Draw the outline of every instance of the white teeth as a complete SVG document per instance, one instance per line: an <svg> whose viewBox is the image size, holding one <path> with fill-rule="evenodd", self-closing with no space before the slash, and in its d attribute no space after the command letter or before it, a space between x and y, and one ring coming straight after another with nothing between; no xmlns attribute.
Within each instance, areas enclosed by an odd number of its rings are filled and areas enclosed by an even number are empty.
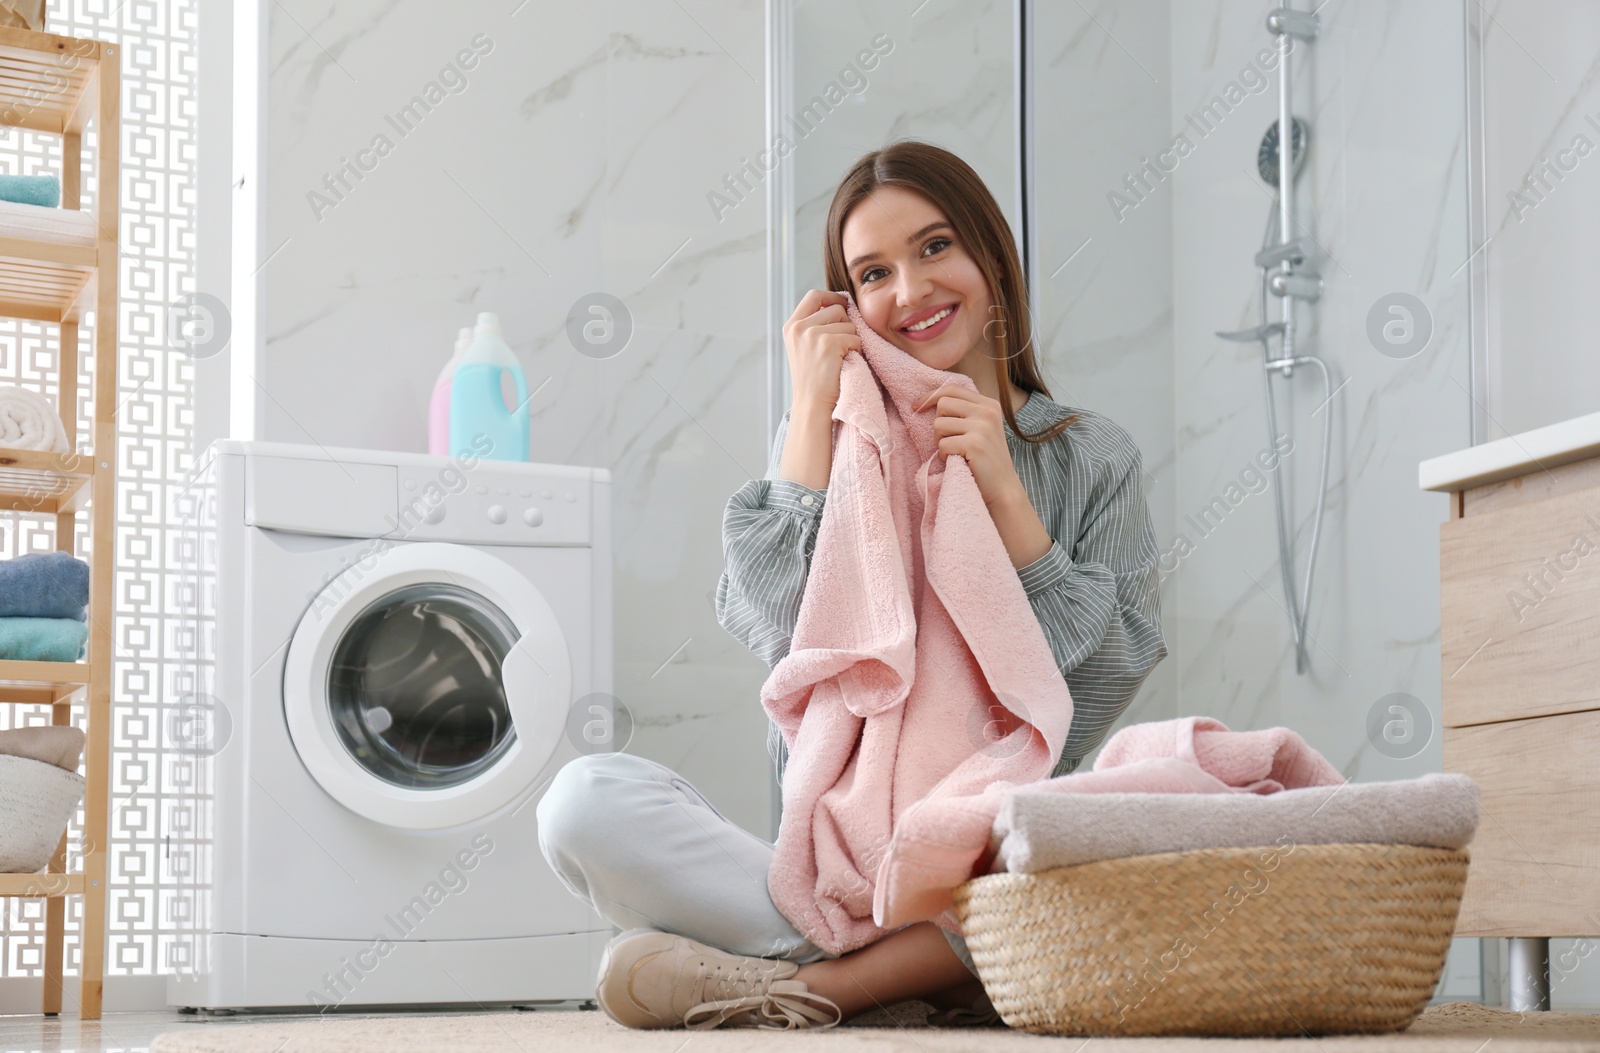
<svg viewBox="0 0 1600 1053"><path fill-rule="evenodd" d="M905 327L906 331L921 331L937 323L951 313L954 308L946 308L935 315L919 323Z"/></svg>

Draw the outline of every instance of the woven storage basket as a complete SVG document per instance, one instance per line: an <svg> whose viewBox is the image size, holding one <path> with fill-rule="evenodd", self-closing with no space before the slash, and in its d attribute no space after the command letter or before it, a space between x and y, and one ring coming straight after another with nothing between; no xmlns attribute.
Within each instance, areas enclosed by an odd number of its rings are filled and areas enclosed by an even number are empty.
<svg viewBox="0 0 1600 1053"><path fill-rule="evenodd" d="M83 776L47 762L0 753L0 873L35 873L47 866L85 792L85 780Z"/></svg>
<svg viewBox="0 0 1600 1053"><path fill-rule="evenodd" d="M1013 1028L1039 1033L1091 1036L1162 1035L1278 1036L1403 1030L1422 1012L1442 973L1467 875L1469 856L1463 851L1406 845L1354 843L1209 849L1126 857L1026 874L1001 873L973 879L955 889L956 913L984 987L1004 1021Z"/></svg>

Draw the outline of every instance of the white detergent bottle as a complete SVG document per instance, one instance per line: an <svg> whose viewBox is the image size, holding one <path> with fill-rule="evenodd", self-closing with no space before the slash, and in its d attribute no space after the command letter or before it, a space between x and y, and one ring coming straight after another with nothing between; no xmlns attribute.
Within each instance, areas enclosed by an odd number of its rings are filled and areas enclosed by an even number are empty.
<svg viewBox="0 0 1600 1053"><path fill-rule="evenodd" d="M454 373L466 349L471 343L473 332L472 327L462 327L458 333L453 354L441 371L433 388L430 401L429 420L428 452L433 455L449 455L450 390Z"/></svg>
<svg viewBox="0 0 1600 1053"><path fill-rule="evenodd" d="M529 434L528 391L525 375L509 345L503 339L498 316L490 311L479 314L471 343L464 352L453 375L450 395L449 450L452 455L525 462L529 459ZM509 407L502 385L507 376L514 388L514 402Z"/></svg>

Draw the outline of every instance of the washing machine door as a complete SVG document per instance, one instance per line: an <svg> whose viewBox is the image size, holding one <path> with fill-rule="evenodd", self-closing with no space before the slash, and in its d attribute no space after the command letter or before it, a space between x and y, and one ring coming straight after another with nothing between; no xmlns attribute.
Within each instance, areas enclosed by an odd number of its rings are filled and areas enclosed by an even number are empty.
<svg viewBox="0 0 1600 1053"><path fill-rule="evenodd" d="M407 829L437 829L472 822L507 804L532 787L559 744L572 689L568 646L552 608L538 589L508 563L481 550L444 543L408 543L352 565L326 585L296 627L286 658L283 694L288 727L298 755L317 782L347 808L374 821Z"/></svg>

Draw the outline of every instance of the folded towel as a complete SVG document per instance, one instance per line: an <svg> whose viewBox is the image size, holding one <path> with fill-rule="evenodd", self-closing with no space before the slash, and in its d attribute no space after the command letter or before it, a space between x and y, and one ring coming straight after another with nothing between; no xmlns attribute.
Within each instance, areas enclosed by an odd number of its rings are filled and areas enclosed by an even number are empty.
<svg viewBox="0 0 1600 1053"><path fill-rule="evenodd" d="M8 385L0 385L0 446L19 449L64 452L69 449L68 437L55 408L49 400L38 394L22 388Z"/></svg>
<svg viewBox="0 0 1600 1053"><path fill-rule="evenodd" d="M1206 794L1219 804L1216 795L1271 794L1292 788L1339 785L1346 781L1339 771L1296 733L1284 727L1235 732L1210 717L1195 716L1137 724L1122 728L1103 745L1092 770L1034 782L1021 788L1031 792L1068 794L1141 793ZM917 803L894 830L893 841L878 871L878 890L886 904L879 916L891 925L940 918L951 909L954 886L990 871L991 831L1006 798L1020 787L996 783L980 797L967 799L961 809L942 807L938 797Z"/></svg>
<svg viewBox="0 0 1600 1053"><path fill-rule="evenodd" d="M47 867L85 794L86 780L84 776L52 764L25 757L0 755L0 815L6 818L0 825L0 872L35 873Z"/></svg>
<svg viewBox="0 0 1600 1053"><path fill-rule="evenodd" d="M0 618L0 660L17 660L75 662L82 656L88 633L87 624L70 618L41 618L18 617L14 618Z"/></svg>
<svg viewBox="0 0 1600 1053"><path fill-rule="evenodd" d="M0 754L27 758L55 765L69 771L77 771L86 740L85 732L71 725L43 725L23 728L0 730Z"/></svg>
<svg viewBox="0 0 1600 1053"><path fill-rule="evenodd" d="M0 563L0 617L69 618L84 620L84 609L89 601L89 565L66 552L29 553Z"/></svg>
<svg viewBox="0 0 1600 1053"><path fill-rule="evenodd" d="M827 951L840 954L875 941L902 924L893 900L886 916L878 861L894 832L920 812L938 834L963 815L969 817L959 836L982 855L1000 800L977 806L974 796L996 781L1030 782L1047 776L1061 752L1072 717L1071 695L965 458L940 454L933 407L913 409L928 393L947 383L977 389L971 378L924 365L871 330L850 298L846 309L863 343L842 361L828 494L791 645L761 689L762 704L789 746L781 821L768 881L774 904L803 934ZM953 910L939 924L959 932Z"/></svg>
<svg viewBox="0 0 1600 1053"><path fill-rule="evenodd" d="M1270 794L1108 793L1070 794L1018 789L1007 795L993 826L991 845L997 852L989 872L1036 873L1053 868L1129 856L1209 848L1307 844L1388 843L1462 849L1471 841L1479 820L1480 785L1462 773L1430 773L1413 779L1288 789Z"/></svg>
<svg viewBox="0 0 1600 1053"><path fill-rule="evenodd" d="M61 198L60 180L54 175L0 175L0 200L49 207L59 207Z"/></svg>

